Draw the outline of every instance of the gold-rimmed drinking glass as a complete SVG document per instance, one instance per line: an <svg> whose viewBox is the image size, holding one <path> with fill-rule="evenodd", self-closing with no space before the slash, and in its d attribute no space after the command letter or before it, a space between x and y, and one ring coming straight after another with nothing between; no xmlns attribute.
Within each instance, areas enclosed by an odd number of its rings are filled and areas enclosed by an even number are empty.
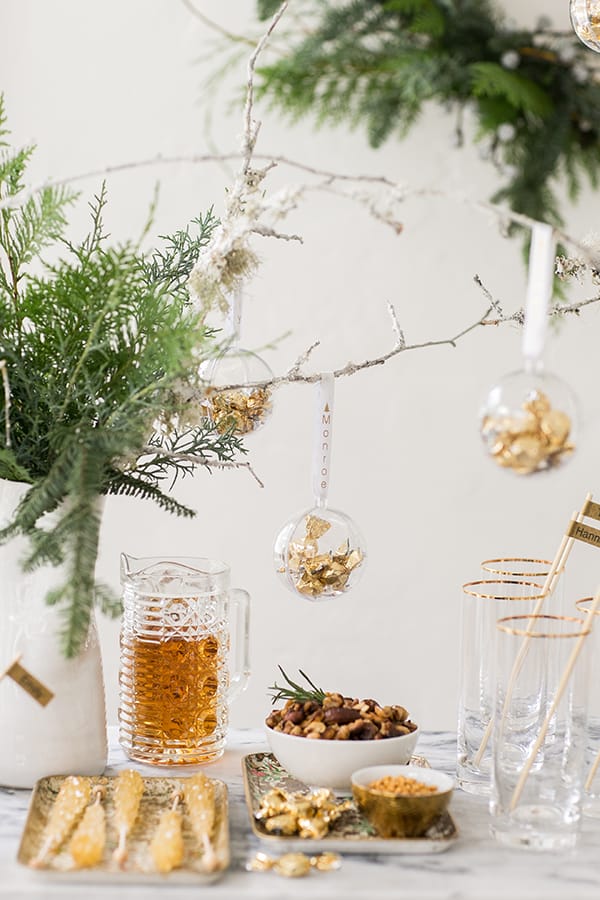
<svg viewBox="0 0 600 900"><path fill-rule="evenodd" d="M504 617L497 622L496 699L494 719L492 785L490 804L491 832L500 843L543 850L564 849L574 847L581 822L588 693L589 624L579 617L541 614Z"/></svg>
<svg viewBox="0 0 600 900"><path fill-rule="evenodd" d="M588 721L586 747L585 751L584 814L596 818L600 818L600 646L598 632L600 632L600 622L596 617L593 623L593 629L596 633L592 635L592 645L590 657L590 682L588 702ZM593 602L594 597L586 597L576 601L575 606L580 613L588 615ZM600 616L600 610L595 610L595 616Z"/></svg>
<svg viewBox="0 0 600 900"><path fill-rule="evenodd" d="M543 583L549 573L552 566L553 561L531 557L518 557L501 557L483 560L481 564L482 577L486 579L495 578L514 578L534 581Z"/></svg>
<svg viewBox="0 0 600 900"><path fill-rule="evenodd" d="M531 581L537 582L545 586L553 565L551 560L529 556L502 556L481 561L481 575L482 579L503 578ZM544 610L556 614L562 614L567 612L564 608L564 596L565 574L564 570L560 570L554 574L552 591Z"/></svg>
<svg viewBox="0 0 600 900"><path fill-rule="evenodd" d="M462 642L460 659L457 758L457 779L463 789L472 793L489 795L492 759L490 742L486 739L493 714L495 698L494 670L495 658L496 622L501 617L517 613L530 614L544 601L543 585L537 582L515 579L483 579L466 583L462 586L461 623Z"/></svg>

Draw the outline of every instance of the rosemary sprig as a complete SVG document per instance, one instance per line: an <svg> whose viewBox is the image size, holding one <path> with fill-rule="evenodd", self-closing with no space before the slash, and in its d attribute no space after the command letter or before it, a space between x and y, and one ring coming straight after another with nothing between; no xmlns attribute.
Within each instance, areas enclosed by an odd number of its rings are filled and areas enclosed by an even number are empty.
<svg viewBox="0 0 600 900"><path fill-rule="evenodd" d="M310 689L296 683L291 680L280 665L278 667L283 677L289 686L279 686L276 682L268 688L272 701L276 703L282 700L291 700L303 703L303 702L312 701L322 705L326 695L325 691L315 685L309 677L300 669L299 673L310 686Z"/></svg>

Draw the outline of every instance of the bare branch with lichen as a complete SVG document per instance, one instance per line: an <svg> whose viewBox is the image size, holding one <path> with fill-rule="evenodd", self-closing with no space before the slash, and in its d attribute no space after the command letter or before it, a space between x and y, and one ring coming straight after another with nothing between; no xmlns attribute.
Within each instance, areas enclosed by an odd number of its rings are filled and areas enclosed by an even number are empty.
<svg viewBox="0 0 600 900"><path fill-rule="evenodd" d="M324 179L320 184L298 184L288 189L294 191L298 201L306 192L323 191L335 184L358 184L387 189L393 193L398 203L413 199L428 199L435 198L464 205L491 216L501 225L513 224L532 229L537 221L501 205L476 200L465 194L429 188L410 188L385 176L360 173L343 173L319 168L280 154L255 153L252 159L270 164L265 169L259 170L261 179L270 168L282 166ZM0 209L14 208L47 188L59 187L99 178L126 171L165 165L176 166L184 164L195 165L211 163L224 163L243 159L243 154L239 151L227 153L186 154L173 156L155 155L142 159L118 163L55 179L46 179L11 196L0 200ZM595 257L580 241L562 230L555 228L554 232L558 241L576 250L593 265ZM338 191L338 195L365 205L365 193ZM281 214L271 205L265 205L265 210ZM386 222L397 230L403 223ZM383 216L375 216L381 221Z"/></svg>
<svg viewBox="0 0 600 900"><path fill-rule="evenodd" d="M243 164L242 171L245 176L249 171L261 123L253 121L252 117L254 102L254 79L257 61L287 8L288 2L284 0L279 9L273 17L266 31L259 41L247 64L247 77L246 98L244 112L244 120L245 124L243 146Z"/></svg>
<svg viewBox="0 0 600 900"><path fill-rule="evenodd" d="M395 308L389 301L387 307L392 323L392 328L396 336L396 340L395 349L404 349L406 346L406 342L404 334L400 327Z"/></svg>
<svg viewBox="0 0 600 900"><path fill-rule="evenodd" d="M320 341L317 340L312 344L299 356L294 364L290 368L286 374L289 377L300 373L304 365L307 363L310 356L315 349L320 345Z"/></svg>
<svg viewBox="0 0 600 900"><path fill-rule="evenodd" d="M240 34L232 32L224 27L219 23L210 18L204 13L199 10L190 0L182 0L183 4L192 15L200 20L203 24L231 42L236 43L240 43L254 48L255 42L250 38Z"/></svg>
<svg viewBox="0 0 600 900"><path fill-rule="evenodd" d="M411 344L406 344L402 331L399 327L394 313L392 320L395 342L391 350L380 356L358 362L349 362L344 366L331 372L334 378L340 378L350 376L367 369L382 365L401 353L421 349L444 346L450 346L455 347L462 338L480 326L488 324L487 318L492 311L491 305L483 315L474 322L450 337ZM246 387L273 389L283 385L296 383L313 384L322 380L323 373L319 372L306 374L301 371L302 366L312 351L321 342L317 341L300 356L298 361L284 374L265 381L255 382L251 384L230 384L219 386L219 391L237 390ZM388 304L388 311L393 310L392 304Z"/></svg>
<svg viewBox="0 0 600 900"><path fill-rule="evenodd" d="M403 229L398 210L410 199L436 198L464 204L493 217L503 228L512 223L532 229L537 223L531 218L503 206L475 200L463 194L424 187L412 189L384 175L339 173L320 168L280 155L255 153L261 123L254 120L254 80L257 61L286 10L288 2L283 2L248 60L246 94L243 116L244 132L240 152L224 154L211 153L172 157L156 156L143 160L115 165L69 178L48 181L0 201L0 208L20 203L43 188L62 185L83 179L125 170L157 165L188 163L195 164L239 160L241 164L228 195L224 214L209 243L201 249L188 283L192 300L204 310L217 307L227 310L232 295L256 272L260 261L250 242L254 235L301 242L301 236L280 231L275 225L297 207L299 201L311 192L331 193L362 205L379 221L390 227L399 235ZM451 337L407 345L393 305L387 304L395 340L392 349L377 357L347 364L334 371L334 377L341 378L383 364L403 352L442 346L456 346L459 341L480 326L512 322L523 323L523 309L508 315L476 275L475 281L486 296L488 307L484 315ZM554 229L555 236L582 257L559 259L559 272L566 277L579 275L586 269L598 278L598 254L560 230ZM304 373L304 367L319 341L315 341L284 374L255 386L272 388L291 383L317 383L323 373ZM275 166L283 166L310 176L317 181L291 185L274 194L267 194L262 186L267 175ZM576 314L584 307L599 301L597 297L568 306L555 303L548 313L553 317ZM214 468L251 468L248 463L218 462L194 456L192 462ZM234 390L248 385L225 385L219 390Z"/></svg>
<svg viewBox="0 0 600 900"><path fill-rule="evenodd" d="M149 445L143 448L141 456L147 454L152 456L156 456L189 463L194 466L201 466L211 470L240 469L244 469L248 471L256 481L261 488L265 486L250 463L246 461L220 460L200 455L174 451L163 450L155 445Z"/></svg>
<svg viewBox="0 0 600 900"><path fill-rule="evenodd" d="M504 314L499 301L495 299L489 290L483 283L480 277L476 275L473 280L481 289L490 304L490 310L497 313L496 318L486 319L480 324L496 326L509 323L524 325L525 319L525 309L521 307L509 314ZM558 319L572 315L580 315L581 309L594 304L600 302L600 294L590 298L570 304L558 303L551 304L548 310L548 317L552 319ZM571 272L576 277L576 273Z"/></svg>

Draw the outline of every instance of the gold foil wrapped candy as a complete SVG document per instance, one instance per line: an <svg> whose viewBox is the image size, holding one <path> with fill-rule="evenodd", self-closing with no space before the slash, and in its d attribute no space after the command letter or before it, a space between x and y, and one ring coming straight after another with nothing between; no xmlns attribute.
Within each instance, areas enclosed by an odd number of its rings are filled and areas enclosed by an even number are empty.
<svg viewBox="0 0 600 900"><path fill-rule="evenodd" d="M259 821L263 822L265 829L272 834L297 835L303 838L320 839L328 833L331 825L347 810L353 808L352 801L348 800L339 802L330 790L320 789L307 794L286 792L279 789L274 789L265 794L254 817Z"/></svg>
<svg viewBox="0 0 600 900"><path fill-rule="evenodd" d="M339 869L341 866L341 857L336 853L326 851L318 855L311 857L310 862L313 867L320 871L333 871Z"/></svg>
<svg viewBox="0 0 600 900"><path fill-rule="evenodd" d="M278 858L270 857L261 851L246 863L246 870L252 872L264 872L272 870L282 877L302 877L308 875L312 868L322 872L332 871L341 868L341 858L337 853L326 852L309 857L303 853L287 853Z"/></svg>
<svg viewBox="0 0 600 900"><path fill-rule="evenodd" d="M491 411L484 415L481 422L481 434L491 457L498 466L509 468L518 474L528 474L558 466L575 450L575 445L569 440L572 426L571 418L567 413L553 406L547 394L536 387L527 393L524 401L512 412L507 412L502 409L495 413Z"/></svg>
<svg viewBox="0 0 600 900"><path fill-rule="evenodd" d="M290 853L285 854L276 861L273 866L273 870L284 877L301 877L306 875L310 872L311 866L310 860L304 853Z"/></svg>
<svg viewBox="0 0 600 900"><path fill-rule="evenodd" d="M304 526L299 535L293 534L284 550L284 565L279 568L280 573L289 573L294 589L303 595L316 599L322 595L334 595L346 591L351 573L361 565L364 559L364 554L357 542L348 537L334 549L323 550L318 543L332 528L332 521L310 513L304 517ZM334 525L342 514L328 510L323 514L334 517Z"/></svg>

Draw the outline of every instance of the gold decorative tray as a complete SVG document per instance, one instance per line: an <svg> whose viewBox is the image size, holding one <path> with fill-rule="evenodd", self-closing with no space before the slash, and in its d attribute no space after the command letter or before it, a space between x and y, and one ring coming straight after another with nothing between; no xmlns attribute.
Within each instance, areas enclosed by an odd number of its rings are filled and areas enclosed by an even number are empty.
<svg viewBox="0 0 600 900"><path fill-rule="evenodd" d="M428 854L444 852L452 846L458 837L458 832L452 817L447 811L433 824L424 836L416 838L383 838L378 835L368 821L354 808L343 813L325 837L317 839L294 836L274 835L266 831L264 825L255 818L262 797L270 790L279 788L287 792L309 792L308 786L290 776L272 753L262 752L245 756L242 763L247 806L254 835L260 839L287 851L303 851L309 853L326 851L352 853L409 854ZM430 768L429 763L423 756L412 756L410 764Z"/></svg>
<svg viewBox="0 0 600 900"><path fill-rule="evenodd" d="M46 879L67 882L96 882L198 884L212 882L219 878L229 865L228 805L227 788L223 782L214 779L215 790L216 816L212 842L217 859L217 870L209 873L203 869L202 854L185 815L183 821L183 833L185 852L183 865L164 876L154 870L148 847L162 812L170 807L173 792L179 788L184 779L172 777L144 777L144 790L137 819L128 840L128 860L122 870L111 857L117 842L113 824L113 792L116 776L90 777L91 786L102 785L106 791L103 803L106 811L107 839L103 858L96 867L85 869L75 869L68 851L64 846L52 858L47 868L32 870ZM38 851L47 819L65 776L49 776L38 781L34 788L17 858L22 865L29 866Z"/></svg>

